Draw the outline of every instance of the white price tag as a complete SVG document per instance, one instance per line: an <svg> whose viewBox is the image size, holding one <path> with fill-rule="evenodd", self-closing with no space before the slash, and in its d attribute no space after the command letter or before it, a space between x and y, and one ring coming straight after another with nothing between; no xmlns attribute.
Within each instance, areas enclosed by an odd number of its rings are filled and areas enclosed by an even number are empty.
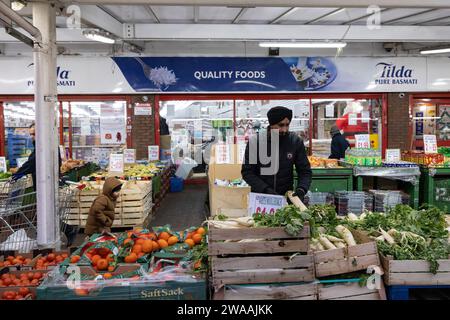
<svg viewBox="0 0 450 320"><path fill-rule="evenodd" d="M277 210L282 208L287 205L286 197L278 195L273 195L257 193L250 193L249 200L249 215L253 215L256 213L270 214L274 214Z"/></svg>
<svg viewBox="0 0 450 320"><path fill-rule="evenodd" d="M424 152L427 154L433 153L437 153L437 144L436 135L423 135L424 147Z"/></svg>
<svg viewBox="0 0 450 320"><path fill-rule="evenodd" d="M29 159L26 157L20 157L22 158L18 158L16 159L17 167L19 168L23 166L23 164Z"/></svg>
<svg viewBox="0 0 450 320"><path fill-rule="evenodd" d="M151 161L155 161L159 160L159 146L157 145L153 145L155 146L148 146L148 160Z"/></svg>
<svg viewBox="0 0 450 320"><path fill-rule="evenodd" d="M59 149L61 160L63 161L67 160L66 154L66 150L64 146L63 145L59 145Z"/></svg>
<svg viewBox="0 0 450 320"><path fill-rule="evenodd" d="M134 164L136 161L136 150L134 149L125 149L124 152L124 163L127 164Z"/></svg>
<svg viewBox="0 0 450 320"><path fill-rule="evenodd" d="M0 157L0 172L4 173L7 172L6 158L4 157Z"/></svg>
<svg viewBox="0 0 450 320"><path fill-rule="evenodd" d="M238 160L240 164L243 163L244 160L246 147L248 145L241 143L239 143L238 146Z"/></svg>
<svg viewBox="0 0 450 320"><path fill-rule="evenodd" d="M326 118L330 118L334 117L334 113L335 107L334 109L334 104L328 104L330 105L326 105L325 116Z"/></svg>
<svg viewBox="0 0 450 320"><path fill-rule="evenodd" d="M124 170L124 159L123 154L119 154L111 153L109 159L109 172L117 172L122 173Z"/></svg>
<svg viewBox="0 0 450 320"><path fill-rule="evenodd" d="M215 159L217 164L224 164L231 163L230 146L229 144L216 144L215 147Z"/></svg>
<svg viewBox="0 0 450 320"><path fill-rule="evenodd" d="M371 148L370 137L370 135L368 134L362 134L358 135L355 135L355 141L356 139L355 147L358 148L362 148L367 149Z"/></svg>
<svg viewBox="0 0 450 320"><path fill-rule="evenodd" d="M400 149L386 149L386 161L390 163L397 162L399 162L401 159Z"/></svg>
<svg viewBox="0 0 450 320"><path fill-rule="evenodd" d="M362 120L361 118L362 123L369 123L370 119L370 112L368 111L363 111L361 112L361 116Z"/></svg>

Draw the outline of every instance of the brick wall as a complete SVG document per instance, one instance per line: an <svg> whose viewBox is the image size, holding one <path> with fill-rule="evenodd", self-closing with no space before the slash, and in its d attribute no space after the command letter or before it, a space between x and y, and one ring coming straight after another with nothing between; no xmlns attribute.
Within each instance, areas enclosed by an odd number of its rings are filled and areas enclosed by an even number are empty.
<svg viewBox="0 0 450 320"><path fill-rule="evenodd" d="M136 150L136 160L148 159L148 151L147 146L155 144L154 112L154 97L151 95L147 95L149 101L145 102L142 100L143 96L139 95L139 96L132 96L131 123L132 127L131 131L132 137L132 148ZM150 116L134 115L134 103L147 103L151 104L152 108L152 115Z"/></svg>
<svg viewBox="0 0 450 320"><path fill-rule="evenodd" d="M388 148L399 148L402 150L409 150L410 146L409 127L410 122L409 117L409 94L405 94L404 98L400 98L398 93L389 93L388 96Z"/></svg>

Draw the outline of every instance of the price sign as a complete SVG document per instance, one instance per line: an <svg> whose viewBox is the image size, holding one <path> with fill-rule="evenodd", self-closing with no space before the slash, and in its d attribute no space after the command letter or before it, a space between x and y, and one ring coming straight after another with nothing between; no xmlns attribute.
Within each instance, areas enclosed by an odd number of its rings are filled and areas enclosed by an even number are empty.
<svg viewBox="0 0 450 320"><path fill-rule="evenodd" d="M215 147L215 159L217 164L224 164L231 163L230 146L229 144L216 144Z"/></svg>
<svg viewBox="0 0 450 320"><path fill-rule="evenodd" d="M357 114L353 113L350 113L348 119L348 125L351 126L356 126L357 124Z"/></svg>
<svg viewBox="0 0 450 320"><path fill-rule="evenodd" d="M59 145L59 148L60 156L62 160L63 161L67 160L66 155L66 151L64 146L63 145Z"/></svg>
<svg viewBox="0 0 450 320"><path fill-rule="evenodd" d="M132 164L136 162L136 150L134 149L125 149L124 152L124 163L127 164Z"/></svg>
<svg viewBox="0 0 450 320"><path fill-rule="evenodd" d="M330 118L334 117L334 111L335 109L334 104L328 104L330 105L326 105L325 117Z"/></svg>
<svg viewBox="0 0 450 320"><path fill-rule="evenodd" d="M238 146L238 160L239 162L237 163L243 163L244 160L246 147L247 145L243 143L239 143Z"/></svg>
<svg viewBox="0 0 450 320"><path fill-rule="evenodd" d="M110 154L109 163L109 172L118 172L122 173L124 170L124 159L123 154L118 154L112 153Z"/></svg>
<svg viewBox="0 0 450 320"><path fill-rule="evenodd" d="M355 141L356 139L355 147L358 148L363 148L367 149L371 147L370 139L370 135L366 134L363 134L359 135L355 135Z"/></svg>
<svg viewBox="0 0 450 320"><path fill-rule="evenodd" d="M424 147L424 151L426 154L437 153L437 144L436 135L423 135Z"/></svg>
<svg viewBox="0 0 450 320"><path fill-rule="evenodd" d="M22 167L24 163L29 159L25 157L20 157L22 158L18 158L16 159L17 165L18 168Z"/></svg>
<svg viewBox="0 0 450 320"><path fill-rule="evenodd" d="M274 214L278 210L286 206L287 204L286 199L284 196L255 193L250 193L249 200L249 214L254 215L255 213L270 214Z"/></svg>
<svg viewBox="0 0 450 320"><path fill-rule="evenodd" d="M4 173L7 172L6 158L4 157L0 157L0 172Z"/></svg>
<svg viewBox="0 0 450 320"><path fill-rule="evenodd" d="M155 146L148 146L148 160L151 161L155 161L159 160L159 146L157 145L153 145Z"/></svg>
<svg viewBox="0 0 450 320"><path fill-rule="evenodd" d="M386 161L390 163L397 162L399 162L401 159L400 149L386 149Z"/></svg>

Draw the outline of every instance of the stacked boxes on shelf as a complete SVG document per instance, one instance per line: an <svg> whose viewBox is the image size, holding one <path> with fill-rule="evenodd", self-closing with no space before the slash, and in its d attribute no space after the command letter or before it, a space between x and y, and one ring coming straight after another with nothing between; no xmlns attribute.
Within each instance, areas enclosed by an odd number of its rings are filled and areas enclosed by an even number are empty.
<svg viewBox="0 0 450 320"><path fill-rule="evenodd" d="M8 133L7 140L7 145L8 159L10 163L10 166L17 166L17 158L25 157L29 156L34 148L31 137L26 135L19 135L11 133Z"/></svg>

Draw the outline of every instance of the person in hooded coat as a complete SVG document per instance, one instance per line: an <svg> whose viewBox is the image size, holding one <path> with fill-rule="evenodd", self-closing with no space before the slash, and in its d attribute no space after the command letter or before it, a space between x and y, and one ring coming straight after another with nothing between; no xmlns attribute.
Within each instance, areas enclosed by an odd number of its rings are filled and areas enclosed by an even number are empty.
<svg viewBox="0 0 450 320"><path fill-rule="evenodd" d="M251 188L251 192L279 195L284 195L288 191L293 190L294 174L294 165L298 176L298 183L295 193L303 202L305 195L308 191L311 184L312 176L312 172L303 141L294 133L289 131L289 126L293 116L291 110L280 105L269 110L267 114L269 122L269 126L266 130L262 130L257 134L252 137L246 147L244 159L242 166L241 173L244 180L248 183ZM267 139L267 156L269 157L272 153L271 146L271 130L278 130L279 134L279 157L275 158L277 170L275 174L268 174L261 169L271 167L272 162L262 161L259 150L262 139ZM250 146L252 143L257 146L256 154L250 155ZM262 153L266 152L263 148Z"/></svg>
<svg viewBox="0 0 450 320"><path fill-rule="evenodd" d="M331 127L330 133L332 137L331 148L331 153L329 157L329 159L341 159L345 158L345 153L348 148L350 148L350 144L341 133L338 127L336 125Z"/></svg>
<svg viewBox="0 0 450 320"><path fill-rule="evenodd" d="M96 198L91 206L85 228L85 234L89 236L96 233L111 232L111 227L114 221L116 202L119 196L122 185L122 182L112 176L106 179L104 184L102 194Z"/></svg>

